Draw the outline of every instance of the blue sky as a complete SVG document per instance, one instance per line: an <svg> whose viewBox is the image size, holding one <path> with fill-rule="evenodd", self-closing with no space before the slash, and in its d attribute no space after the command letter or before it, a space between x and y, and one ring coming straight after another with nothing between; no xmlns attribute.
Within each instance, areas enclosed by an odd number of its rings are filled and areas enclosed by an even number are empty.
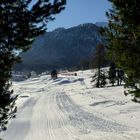
<svg viewBox="0 0 140 140"><path fill-rule="evenodd" d="M86 23L94 23L98 21L107 21L105 14L106 11L111 8L111 4L107 1L109 0L67 0L67 2L66 9L60 13L61 14L54 16L57 18L53 21L48 23L48 27L47 25L48 31L54 30L55 28L62 27L67 28L81 24Z"/></svg>

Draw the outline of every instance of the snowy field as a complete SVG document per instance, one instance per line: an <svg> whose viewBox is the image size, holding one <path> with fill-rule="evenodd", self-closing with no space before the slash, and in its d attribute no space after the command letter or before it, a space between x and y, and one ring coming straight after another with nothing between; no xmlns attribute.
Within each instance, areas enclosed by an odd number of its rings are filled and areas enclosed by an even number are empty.
<svg viewBox="0 0 140 140"><path fill-rule="evenodd" d="M13 82L13 87L15 91L15 94L20 94L16 103L18 108L18 110L16 118L11 120L8 125L8 129L0 134L0 137L4 140L140 140L140 104L133 103L131 100L131 97L125 97L123 93L123 87L109 87L97 89L98 88L93 88L90 82L92 73L89 69L88 71L81 71L77 72L77 76L65 76L59 75L57 80L52 80L49 75L45 75L38 78L33 78L26 81L18 82Z"/></svg>

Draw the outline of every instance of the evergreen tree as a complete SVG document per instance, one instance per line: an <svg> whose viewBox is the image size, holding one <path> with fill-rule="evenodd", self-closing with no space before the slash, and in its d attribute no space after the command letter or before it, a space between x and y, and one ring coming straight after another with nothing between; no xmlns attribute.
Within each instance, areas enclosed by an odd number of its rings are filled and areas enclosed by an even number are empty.
<svg viewBox="0 0 140 140"><path fill-rule="evenodd" d="M117 80L117 84L119 87L122 83L123 80L124 82L124 74L123 70L119 69L116 70L116 76L117 74L116 78Z"/></svg>
<svg viewBox="0 0 140 140"><path fill-rule="evenodd" d="M96 47L95 53L93 59L93 67L96 68L97 68L97 73L94 74L96 75L92 76L94 77L92 78L97 80L96 85L96 87L101 87L101 83L105 83L100 81L104 80L104 77L106 77L102 75L105 73L101 72L101 68L104 66L105 62L105 48L103 44L98 44ZM95 78L96 76L97 78L98 79Z"/></svg>
<svg viewBox="0 0 140 140"><path fill-rule="evenodd" d="M137 97L140 96L139 88L140 78L140 28L140 19L139 21L140 15L140 2L137 0L108 0L113 4L112 9L108 12L106 14L108 18L109 23L108 28L105 29L105 33L107 33L109 43L108 46L108 53L109 57L112 61L116 63L117 67L121 69L125 72L126 76L125 81L126 87L131 87L133 90L129 93L133 93L136 96L137 93Z"/></svg>
<svg viewBox="0 0 140 140"><path fill-rule="evenodd" d="M6 129L5 124L7 124L8 119L15 116L13 114L17 110L14 105L17 97L12 95L13 91L10 91L9 88L11 85L11 70L14 64L18 62L19 62L20 59L19 54L29 49L31 44L35 38L36 37L41 34L44 33L47 27L46 26L47 22L54 19L53 15L57 14L58 13L65 8L64 7L66 0L54 0L54 3L49 0L39 0L35 1L31 0L3 0L1 1L0 2L0 130L4 130Z"/></svg>
<svg viewBox="0 0 140 140"><path fill-rule="evenodd" d="M107 79L105 72L106 71L100 70L100 75L98 75L98 72L95 72L94 76L92 77L92 81L90 82L94 82L95 87L99 88L100 87L104 87L107 83L106 79Z"/></svg>
<svg viewBox="0 0 140 140"><path fill-rule="evenodd" d="M114 84L116 81L116 68L115 63L111 63L109 69L109 74L108 72L109 78L109 80L113 87L114 85Z"/></svg>

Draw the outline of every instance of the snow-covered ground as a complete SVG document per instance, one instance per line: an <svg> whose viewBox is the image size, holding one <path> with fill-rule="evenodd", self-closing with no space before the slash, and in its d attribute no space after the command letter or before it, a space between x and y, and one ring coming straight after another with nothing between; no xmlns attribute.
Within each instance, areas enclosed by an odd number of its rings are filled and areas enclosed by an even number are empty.
<svg viewBox="0 0 140 140"><path fill-rule="evenodd" d="M90 82L92 73L89 69L88 71L81 71L77 72L77 76L65 76L59 75L59 78L55 80L52 80L49 75L45 75L38 78L33 78L26 81L18 82L13 82L13 87L15 91L15 94L20 94L16 103L17 103L18 110L16 118L10 121L8 125L8 129L0 134L0 136L5 140L140 140L140 105L132 102L129 96L125 97L123 93L123 87L119 87L93 88Z"/></svg>

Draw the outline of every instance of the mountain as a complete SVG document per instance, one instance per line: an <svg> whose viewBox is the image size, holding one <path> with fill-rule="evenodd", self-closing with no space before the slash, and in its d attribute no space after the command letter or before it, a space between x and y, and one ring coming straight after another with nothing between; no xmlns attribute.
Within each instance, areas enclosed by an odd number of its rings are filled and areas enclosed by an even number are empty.
<svg viewBox="0 0 140 140"><path fill-rule="evenodd" d="M94 52L96 45L104 40L101 36L99 32L99 27L94 24L90 23L85 23L87 24L82 24L78 26L72 27L68 29L62 28L58 28L51 32L47 32L43 35L37 37L32 45L32 48L27 52L22 55L22 63L16 66L16 70L21 70L25 69L39 71L43 71L56 68L71 68L79 65L80 61L86 59L90 59Z"/></svg>

